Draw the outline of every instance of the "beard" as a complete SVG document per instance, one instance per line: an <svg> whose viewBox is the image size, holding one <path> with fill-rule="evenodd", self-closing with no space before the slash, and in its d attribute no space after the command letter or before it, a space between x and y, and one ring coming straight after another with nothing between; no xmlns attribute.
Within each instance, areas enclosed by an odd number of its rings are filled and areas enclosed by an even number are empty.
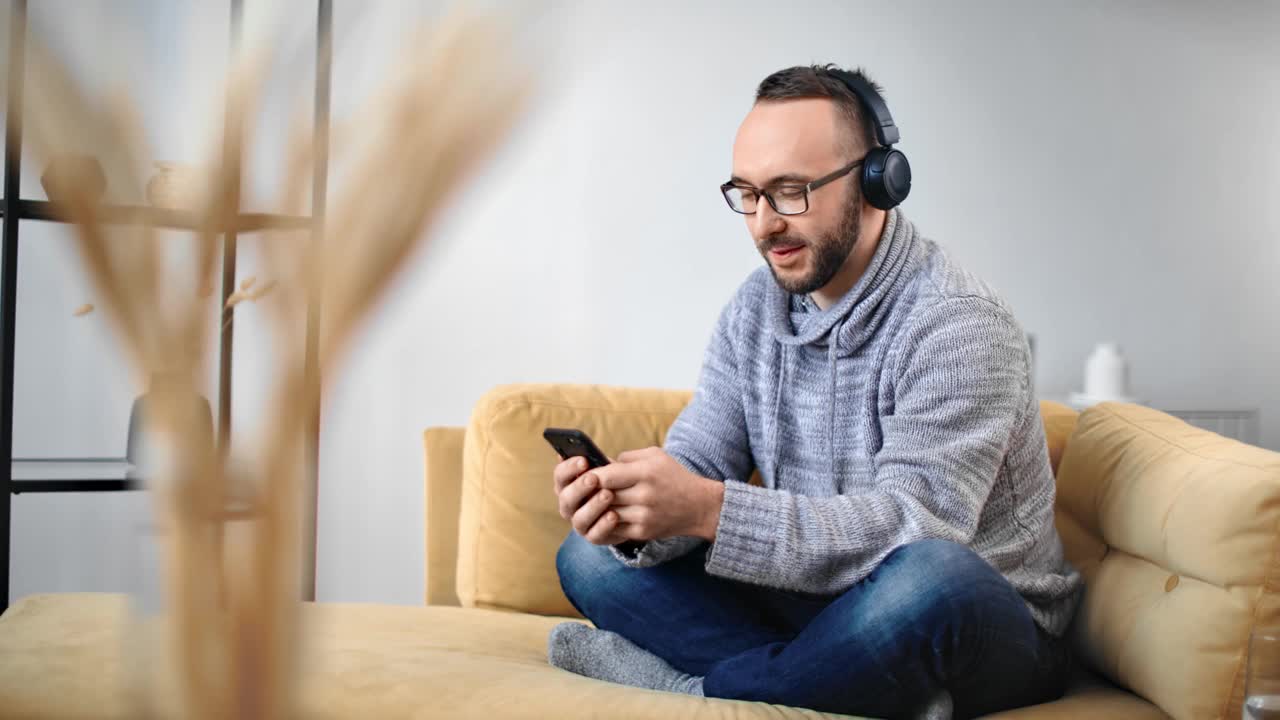
<svg viewBox="0 0 1280 720"><path fill-rule="evenodd" d="M860 193L855 187L840 222L834 230L823 234L814 240L797 235L774 235L769 237L760 245L759 250L768 265L776 283L784 290L792 294L809 294L827 285L844 264L855 246L860 233L861 210ZM789 278L780 277L777 270L768 259L768 253L775 247L806 245L813 260L811 271L799 277Z"/></svg>

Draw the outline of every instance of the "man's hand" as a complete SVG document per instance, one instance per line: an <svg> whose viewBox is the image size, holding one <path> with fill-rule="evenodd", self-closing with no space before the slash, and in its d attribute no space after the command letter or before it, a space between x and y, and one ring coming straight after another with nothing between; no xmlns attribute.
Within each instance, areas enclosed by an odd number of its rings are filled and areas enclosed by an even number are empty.
<svg viewBox="0 0 1280 720"><path fill-rule="evenodd" d="M575 457L558 463L554 471L554 489L557 496L560 515L571 523L575 531L594 544L600 545L620 543L628 539L617 532L619 519L617 513L609 509L614 493L608 490L600 491L599 478L593 473L583 475L588 468L585 458Z"/></svg>
<svg viewBox="0 0 1280 720"><path fill-rule="evenodd" d="M688 535L714 541L723 502L724 483L695 475L659 447L622 452L614 463L587 472L582 478L597 477L600 490L596 497L612 491L614 496L608 504L612 506L584 536L593 542L593 536L620 537L627 540L644 541L680 535ZM609 539L610 544L621 541Z"/></svg>

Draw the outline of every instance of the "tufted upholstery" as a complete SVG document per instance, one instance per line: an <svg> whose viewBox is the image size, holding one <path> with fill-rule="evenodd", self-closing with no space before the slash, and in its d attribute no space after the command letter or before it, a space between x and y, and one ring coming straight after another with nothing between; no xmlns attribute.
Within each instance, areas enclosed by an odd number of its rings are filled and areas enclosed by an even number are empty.
<svg viewBox="0 0 1280 720"><path fill-rule="evenodd" d="M1058 476L1058 523L1070 560L1087 578L1087 592L1074 626L1076 646L1089 663L1115 682L1133 690L1177 718L1239 718L1245 653L1251 627L1277 622L1277 554L1280 524L1280 455L1201 430L1155 410L1132 405L1105 403L1082 413L1061 461Z"/></svg>

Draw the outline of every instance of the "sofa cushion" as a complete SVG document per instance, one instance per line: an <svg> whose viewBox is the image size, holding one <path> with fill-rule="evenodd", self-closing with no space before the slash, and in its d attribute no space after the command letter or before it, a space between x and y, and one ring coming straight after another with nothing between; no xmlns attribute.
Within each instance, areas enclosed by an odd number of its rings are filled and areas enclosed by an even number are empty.
<svg viewBox="0 0 1280 720"><path fill-rule="evenodd" d="M1063 456L1058 477L1058 520L1071 562L1086 576L1087 591L1073 627L1078 651L1107 677L1147 698L1176 718L1239 717L1242 699L1245 650L1251 627L1280 621L1277 599L1280 510L1280 454L1244 444L1189 425L1167 414L1134 405L1103 403L1083 412Z"/></svg>
<svg viewBox="0 0 1280 720"><path fill-rule="evenodd" d="M632 688L581 677L546 664L546 636L560 618L465 608L303 603L301 617L304 665L300 690L301 718L447 718L487 720L619 718L654 718L817 720L848 717L764 703L700 698ZM126 690L126 596L102 594L64 594L25 597L0 617L0 718L137 718ZM1160 713L1131 694L1082 681L1063 700L998 716L1011 720L1066 717L1145 719L1160 717Z"/></svg>
<svg viewBox="0 0 1280 720"><path fill-rule="evenodd" d="M559 516L553 490L552 471L559 458L541 435L545 427L581 428L612 458L626 450L662 444L668 429L693 394L687 391L623 388L593 385L527 384L500 386L485 394L474 408L465 439L456 591L463 606L523 611L548 615L580 616L561 591L555 565L556 552L571 526Z"/></svg>
<svg viewBox="0 0 1280 720"><path fill-rule="evenodd" d="M301 718L437 718L489 720L540 720L544 718L664 718L811 720L845 717L763 703L700 698L633 688L586 678L550 666L546 660L547 635L560 618L452 607L410 607L385 605L304 603L301 614L303 674L300 690ZM35 595L19 601L0 618L0 718L138 718L127 691L126 634L127 596L106 594Z"/></svg>

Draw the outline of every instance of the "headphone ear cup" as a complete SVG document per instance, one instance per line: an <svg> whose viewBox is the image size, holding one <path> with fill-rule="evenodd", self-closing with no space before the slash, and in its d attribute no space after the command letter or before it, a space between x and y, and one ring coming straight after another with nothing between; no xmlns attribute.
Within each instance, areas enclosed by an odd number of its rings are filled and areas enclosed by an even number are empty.
<svg viewBox="0 0 1280 720"><path fill-rule="evenodd" d="M911 185L911 172L909 163L904 153L891 147L878 147L868 151L862 167L862 187L864 195L872 206L884 210L891 209L904 201L909 193Z"/></svg>

